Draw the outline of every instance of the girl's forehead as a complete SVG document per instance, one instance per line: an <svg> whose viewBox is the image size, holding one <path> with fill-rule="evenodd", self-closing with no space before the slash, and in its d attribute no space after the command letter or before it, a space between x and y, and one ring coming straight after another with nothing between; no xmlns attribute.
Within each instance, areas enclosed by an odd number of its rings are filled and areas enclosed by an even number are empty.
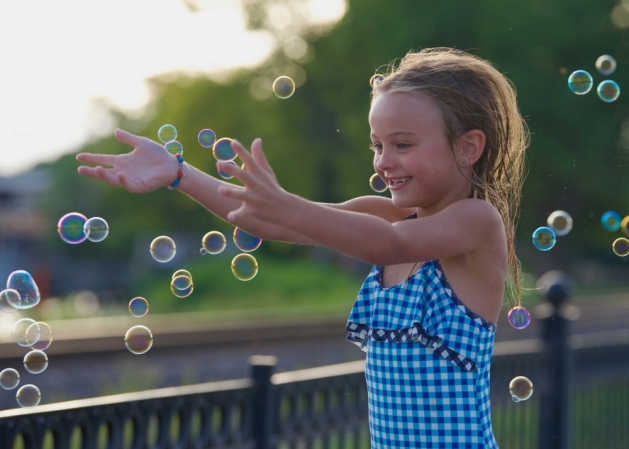
<svg viewBox="0 0 629 449"><path fill-rule="evenodd" d="M389 127L404 128L408 127L416 129L421 128L429 128L437 126L443 127L443 122L440 109L433 100L426 96L420 94L409 92L388 92L377 95L374 99L369 115L369 122L374 133L378 134L380 129L386 131Z"/></svg>

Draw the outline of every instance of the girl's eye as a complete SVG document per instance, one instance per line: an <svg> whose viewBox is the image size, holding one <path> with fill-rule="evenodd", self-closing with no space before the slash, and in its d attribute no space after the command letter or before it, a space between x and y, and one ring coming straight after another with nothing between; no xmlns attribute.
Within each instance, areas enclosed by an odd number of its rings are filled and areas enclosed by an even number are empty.
<svg viewBox="0 0 629 449"><path fill-rule="evenodd" d="M411 146L409 145L411 144L403 143L398 143L397 145L398 149L405 149Z"/></svg>
<svg viewBox="0 0 629 449"><path fill-rule="evenodd" d="M372 151L377 152L381 151L381 145L379 144L371 144L369 147Z"/></svg>

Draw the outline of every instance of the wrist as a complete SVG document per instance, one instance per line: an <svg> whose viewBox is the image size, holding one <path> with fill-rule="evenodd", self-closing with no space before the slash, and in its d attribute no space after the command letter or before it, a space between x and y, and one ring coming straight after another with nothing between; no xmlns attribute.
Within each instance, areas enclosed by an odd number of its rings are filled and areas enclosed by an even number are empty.
<svg viewBox="0 0 629 449"><path fill-rule="evenodd" d="M176 164L176 172L174 181L166 187L170 190L172 190L178 187L183 177L184 173L183 174L184 166L184 158L179 154L174 155L174 160Z"/></svg>

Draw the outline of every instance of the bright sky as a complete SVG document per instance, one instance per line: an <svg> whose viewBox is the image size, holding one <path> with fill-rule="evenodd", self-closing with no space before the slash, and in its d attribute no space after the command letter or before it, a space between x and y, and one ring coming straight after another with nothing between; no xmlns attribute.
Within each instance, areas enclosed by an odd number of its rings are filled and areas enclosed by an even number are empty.
<svg viewBox="0 0 629 449"><path fill-rule="evenodd" d="M54 160L63 154L76 151L87 139L113 132L115 124L94 99L100 99L138 117L152 96L144 80L157 75L178 72L218 77L223 71L240 66L252 67L263 62L279 46L285 44L266 31L247 32L239 0L187 0L201 7L200 11L190 12L182 0L2 0L0 4L0 50L4 68L0 75L0 134L3 138L3 147L0 151L0 176L10 176L28 170L40 162ZM290 36L291 10L296 5L312 24L323 24L337 21L345 14L346 0L264 0L269 6L279 28L284 21L286 32L279 35Z"/></svg>

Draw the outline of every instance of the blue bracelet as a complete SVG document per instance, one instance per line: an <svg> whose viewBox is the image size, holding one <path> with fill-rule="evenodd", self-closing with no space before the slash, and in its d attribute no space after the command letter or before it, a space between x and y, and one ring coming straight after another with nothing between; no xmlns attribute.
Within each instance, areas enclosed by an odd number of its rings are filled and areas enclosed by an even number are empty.
<svg viewBox="0 0 629 449"><path fill-rule="evenodd" d="M184 160L180 153L178 153L174 156L176 157L179 164L179 169L178 171L176 180L170 185L168 187L169 190L172 190L178 186L183 176L183 166Z"/></svg>

